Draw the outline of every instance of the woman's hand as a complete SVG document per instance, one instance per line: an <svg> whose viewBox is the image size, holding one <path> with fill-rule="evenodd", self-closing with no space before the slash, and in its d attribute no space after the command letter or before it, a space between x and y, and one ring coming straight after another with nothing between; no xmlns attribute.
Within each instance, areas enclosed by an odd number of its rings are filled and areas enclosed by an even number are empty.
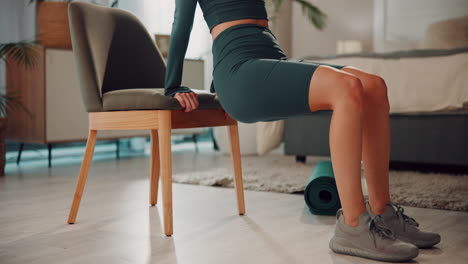
<svg viewBox="0 0 468 264"><path fill-rule="evenodd" d="M178 100L182 107L185 109L184 112L189 112L195 110L199 105L198 98L198 94L193 92L184 92L182 93L176 93L173 97Z"/></svg>

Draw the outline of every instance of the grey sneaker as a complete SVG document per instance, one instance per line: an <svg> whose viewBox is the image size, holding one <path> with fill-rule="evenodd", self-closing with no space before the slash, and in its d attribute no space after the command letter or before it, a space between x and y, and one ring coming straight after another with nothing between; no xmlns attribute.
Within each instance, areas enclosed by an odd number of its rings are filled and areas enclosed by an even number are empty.
<svg viewBox="0 0 468 264"><path fill-rule="evenodd" d="M337 211L337 220L334 235L330 241L329 245L331 250L336 253L358 256L375 260L394 262L403 261L408 261L414 258L418 255L419 251L417 247L411 244L399 240L394 237L391 231L383 226L379 215L371 218L367 211L360 215L359 220L359 225L355 227L351 227L345 224L342 214L342 208Z"/></svg>
<svg viewBox="0 0 468 264"><path fill-rule="evenodd" d="M388 203L386 207L385 213L380 214L385 225L393 232L395 237L405 242L413 244L420 248L426 248L431 247L440 242L441 238L439 234L436 233L420 231L418 228L419 224L412 218L404 214L404 209L400 206L392 203ZM368 213L372 216L376 215L371 212L369 202L366 203Z"/></svg>

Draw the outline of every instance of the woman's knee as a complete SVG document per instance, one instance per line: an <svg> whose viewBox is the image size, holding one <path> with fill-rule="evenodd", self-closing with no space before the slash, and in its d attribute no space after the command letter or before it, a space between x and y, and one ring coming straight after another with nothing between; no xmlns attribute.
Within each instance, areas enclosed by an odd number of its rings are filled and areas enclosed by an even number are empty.
<svg viewBox="0 0 468 264"><path fill-rule="evenodd" d="M338 90L340 94L336 97L335 106L343 104L354 106L361 108L363 104L364 92L364 88L362 83L360 79L356 76L349 74L342 76L340 82L341 86L339 90Z"/></svg>
<svg viewBox="0 0 468 264"><path fill-rule="evenodd" d="M373 104L378 105L387 109L389 109L388 91L386 83L384 79L380 76L372 74L370 74L369 77L370 82L368 83L372 84L367 86L369 87L364 87L365 96L369 98L373 101L372 102Z"/></svg>

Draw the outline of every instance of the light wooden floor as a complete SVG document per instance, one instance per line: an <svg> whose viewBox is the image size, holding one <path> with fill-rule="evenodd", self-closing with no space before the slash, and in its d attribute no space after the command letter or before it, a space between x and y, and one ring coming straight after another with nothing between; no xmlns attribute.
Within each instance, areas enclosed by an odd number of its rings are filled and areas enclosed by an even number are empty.
<svg viewBox="0 0 468 264"><path fill-rule="evenodd" d="M57 165L48 170L45 164L25 169L10 167L7 177L0 178L0 264L48 263L177 263L181 264L212 263L332 263L336 264L353 263L378 263L365 259L334 254L327 247L334 227L334 217L314 216L307 211L302 195L295 195L261 192L246 191L246 215L238 217L234 189L175 184L173 192L174 198L174 237L163 236L161 207L150 207L148 203L149 189L149 161L147 157L116 160L98 160L93 163L76 224L70 226L66 222L79 170L79 163L68 165ZM414 263L468 263L468 213L412 208L407 207L406 211L420 222L424 229L430 229L441 233L442 241L437 248L421 251ZM195 169L202 170L219 161L219 153L174 153L174 173Z"/></svg>

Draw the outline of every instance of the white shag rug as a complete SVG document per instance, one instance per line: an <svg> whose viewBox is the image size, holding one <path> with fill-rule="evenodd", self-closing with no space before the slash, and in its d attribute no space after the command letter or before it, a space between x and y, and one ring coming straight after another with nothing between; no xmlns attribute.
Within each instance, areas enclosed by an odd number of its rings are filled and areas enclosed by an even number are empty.
<svg viewBox="0 0 468 264"><path fill-rule="evenodd" d="M468 211L468 175L456 175L440 173L425 173L414 171L395 171L391 170L389 174L390 178L390 189L392 202L408 206L463 211ZM330 160L325 157L316 157L308 156L305 164L296 162L293 156L289 156L278 154L271 154L264 156L242 156L241 160L244 186L245 190L266 191L288 193L299 193L303 192L313 169L315 165L321 161ZM207 170L173 174L173 182L233 188L233 171L229 155L224 155L221 159L225 160L219 164L230 164L227 166L215 167ZM364 178L365 172L361 171L364 194L367 195L367 189Z"/></svg>

